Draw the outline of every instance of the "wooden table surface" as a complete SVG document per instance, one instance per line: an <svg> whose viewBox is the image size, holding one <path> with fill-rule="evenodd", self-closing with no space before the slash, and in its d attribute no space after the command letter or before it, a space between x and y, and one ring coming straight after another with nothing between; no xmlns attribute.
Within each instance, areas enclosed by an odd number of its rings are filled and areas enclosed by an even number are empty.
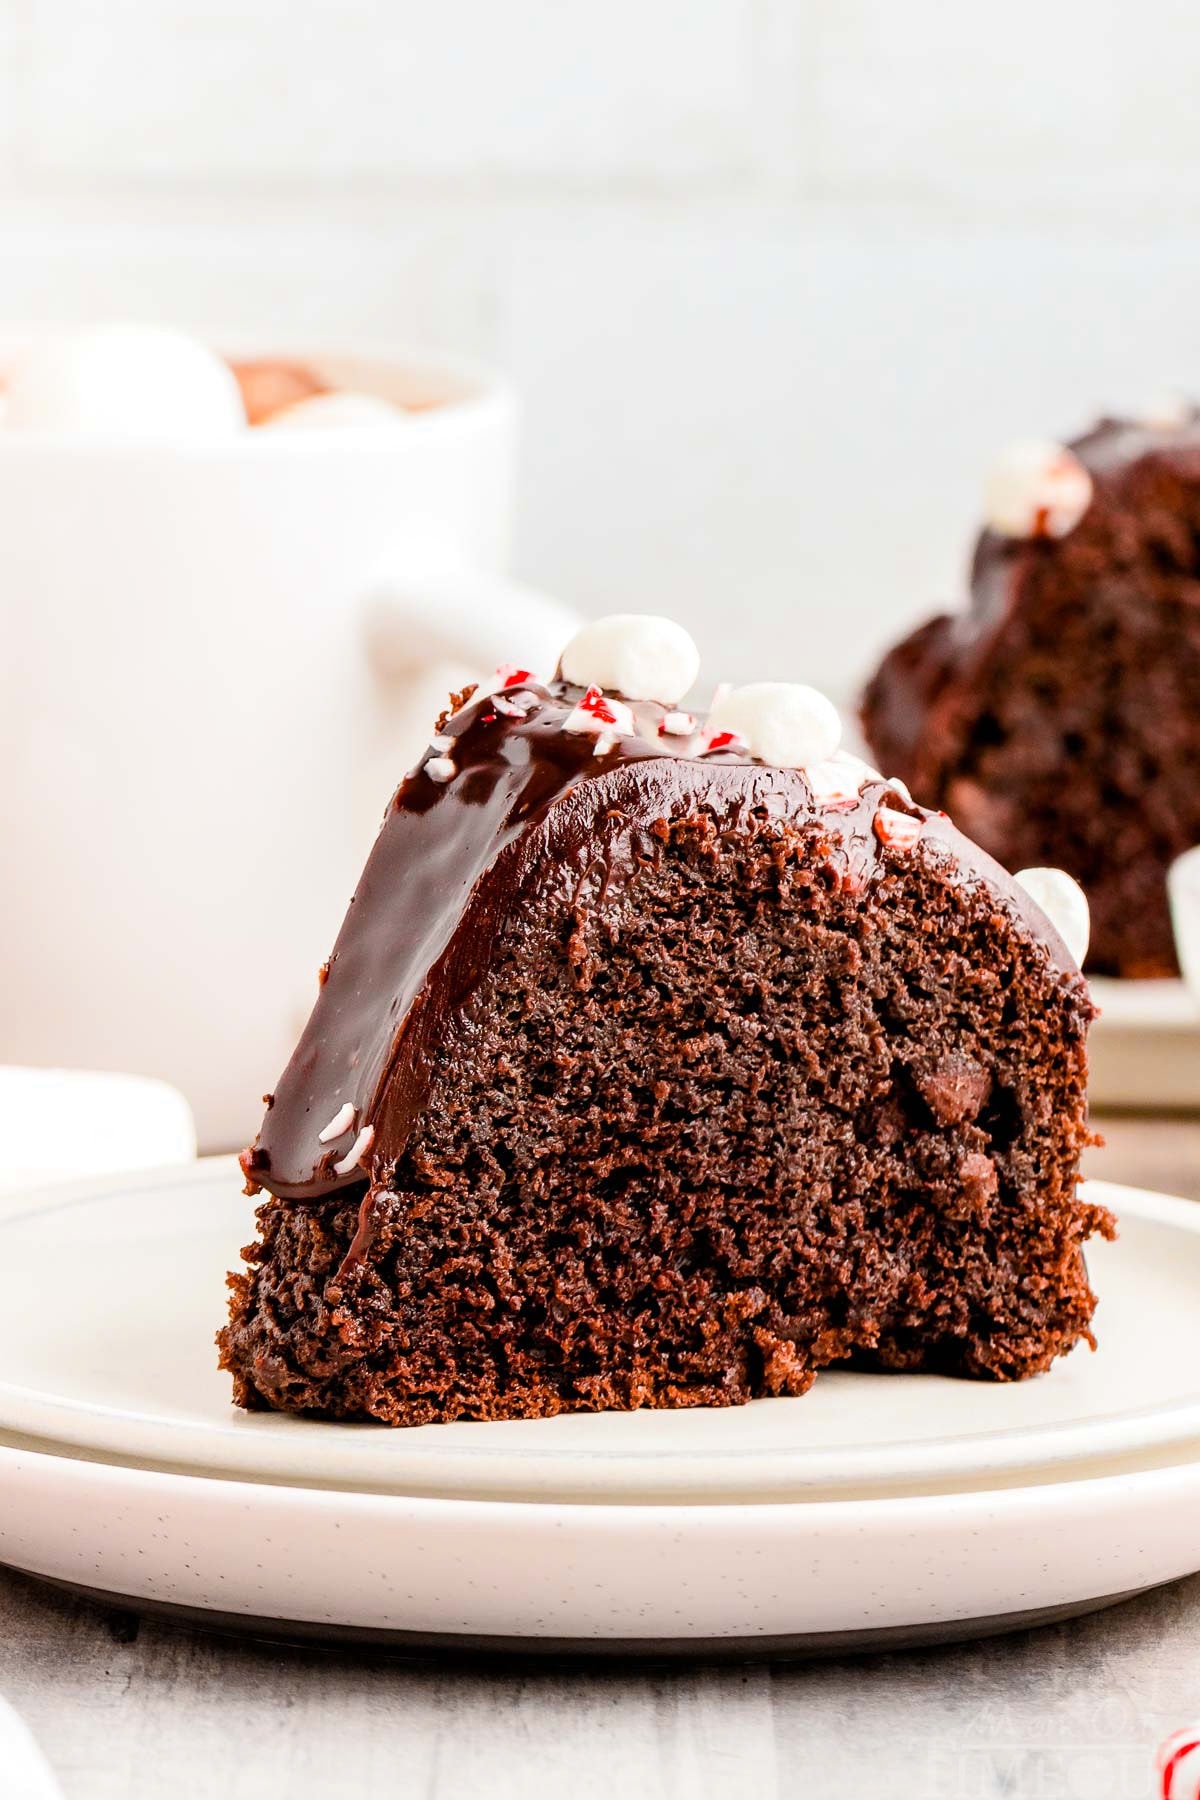
<svg viewBox="0 0 1200 1800"><path fill-rule="evenodd" d="M669 1668L482 1665L278 1649L114 1614L0 1571L0 1688L30 1723L59 1777L66 1800L352 1800L381 1796L500 1800L702 1800L733 1795L765 1800L1085 1800L1136 1800L1151 1794L1152 1749L1166 1734L1200 1716L1200 1575L1081 1621L966 1646L812 1664ZM1109 1143L1089 1157L1089 1174L1200 1197L1200 1123L1115 1117L1101 1122Z"/></svg>

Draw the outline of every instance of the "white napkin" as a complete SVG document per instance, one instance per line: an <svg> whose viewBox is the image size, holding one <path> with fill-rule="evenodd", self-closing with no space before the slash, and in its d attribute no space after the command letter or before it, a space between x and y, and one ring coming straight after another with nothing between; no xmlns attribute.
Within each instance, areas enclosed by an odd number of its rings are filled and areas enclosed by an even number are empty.
<svg viewBox="0 0 1200 1800"><path fill-rule="evenodd" d="M6 1800L61 1800L61 1790L27 1726L7 1702L0 1698L0 1791Z"/></svg>
<svg viewBox="0 0 1200 1800"><path fill-rule="evenodd" d="M181 1093L159 1080L116 1073L0 1066L0 1192L88 1175L167 1165L192 1159L197 1149L191 1111Z"/></svg>

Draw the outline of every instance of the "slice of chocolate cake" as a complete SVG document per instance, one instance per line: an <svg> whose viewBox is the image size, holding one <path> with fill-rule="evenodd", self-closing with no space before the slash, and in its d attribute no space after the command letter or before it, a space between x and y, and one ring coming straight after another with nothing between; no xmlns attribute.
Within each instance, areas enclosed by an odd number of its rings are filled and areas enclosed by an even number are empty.
<svg viewBox="0 0 1200 1800"><path fill-rule="evenodd" d="M919 800L949 809L962 828L1009 868L1054 862L1084 885L1092 910L1091 970L1131 978L1177 974L1166 892L1166 868L1200 838L1200 420L1188 406L1163 406L1139 422L1107 420L1069 447L1035 443L1015 445L997 467L988 491L988 520L974 555L970 606L963 614L933 618L891 651L867 688L862 719L875 754L909 783Z"/></svg>
<svg viewBox="0 0 1200 1800"><path fill-rule="evenodd" d="M579 1409L735 1404L762 1395L799 1394L832 1362L1013 1380L1038 1372L1089 1332L1093 1305L1081 1245L1110 1218L1077 1196L1091 1003L1064 935L1087 933L1083 897L1056 870L1031 871L1023 888L950 825L838 748L838 716L812 689L772 682L721 694L705 722L679 708L698 671L691 639L667 621L624 616L584 629L549 686L510 670L496 693L462 697L392 802L323 979L311 1019L243 1164L251 1191L269 1190L219 1344L240 1405L395 1424L538 1416Z"/></svg>

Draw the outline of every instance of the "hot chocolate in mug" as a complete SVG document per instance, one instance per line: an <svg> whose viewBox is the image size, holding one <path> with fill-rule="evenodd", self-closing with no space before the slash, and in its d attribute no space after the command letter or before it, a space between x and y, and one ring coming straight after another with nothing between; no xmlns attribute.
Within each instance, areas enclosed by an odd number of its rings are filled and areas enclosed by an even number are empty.
<svg viewBox="0 0 1200 1800"><path fill-rule="evenodd" d="M194 1108L202 1149L239 1147L258 1126L262 1096L287 1061L381 814L400 775L419 755L448 691L508 660L548 675L576 622L565 608L506 579L515 437L515 400L504 382L464 366L418 356L310 357L304 359L336 388L379 394L412 409L393 429L245 430L223 442L154 444L0 432L0 843L0 1061L120 1069L162 1077L181 1088Z"/></svg>

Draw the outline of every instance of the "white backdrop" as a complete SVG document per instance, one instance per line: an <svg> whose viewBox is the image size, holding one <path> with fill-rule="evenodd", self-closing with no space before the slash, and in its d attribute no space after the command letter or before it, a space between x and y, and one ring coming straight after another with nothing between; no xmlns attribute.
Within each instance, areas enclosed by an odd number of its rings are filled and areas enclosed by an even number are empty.
<svg viewBox="0 0 1200 1800"><path fill-rule="evenodd" d="M1132 404L1163 387L1200 388L1200 17L1186 0L1011 0L1003 8L933 0L230 0L0 0L0 312L6 322L121 315L172 319L226 339L271 334L403 340L482 355L511 369L527 396L527 431L517 539L517 570L588 609L647 606L688 617L703 642L707 678L796 673L845 694L895 630L956 593L986 460L1008 435L1071 432L1104 405Z"/></svg>

